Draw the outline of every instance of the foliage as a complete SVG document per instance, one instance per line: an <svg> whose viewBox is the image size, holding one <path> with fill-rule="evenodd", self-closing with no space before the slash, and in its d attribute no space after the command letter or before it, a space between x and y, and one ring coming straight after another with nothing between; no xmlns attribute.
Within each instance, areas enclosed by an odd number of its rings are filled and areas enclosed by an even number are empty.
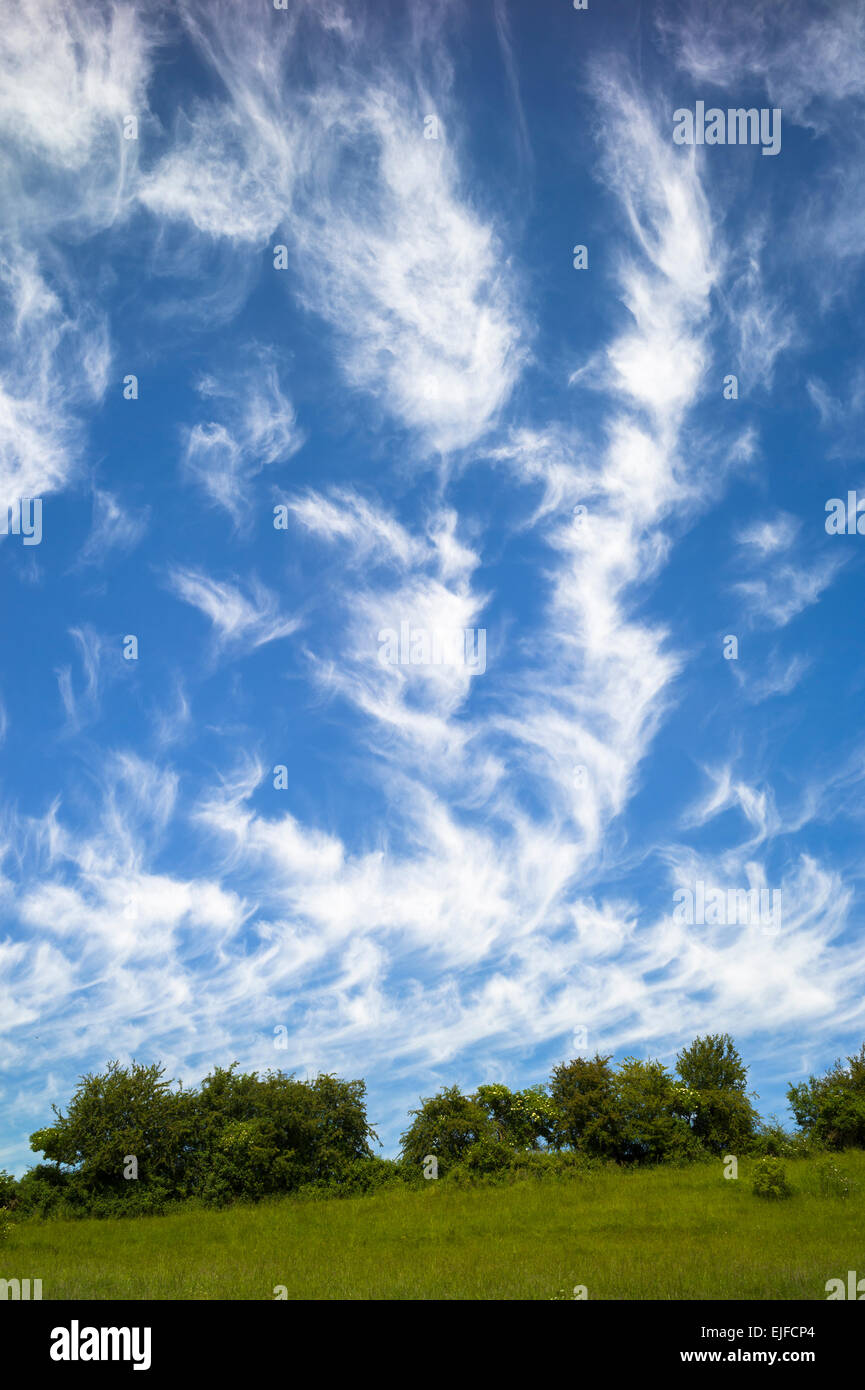
<svg viewBox="0 0 865 1390"><path fill-rule="evenodd" d="M747 1070L729 1034L699 1036L689 1047L682 1050L677 1057L676 1070L682 1081L697 1091L739 1091L744 1093L747 1077Z"/></svg>
<svg viewBox="0 0 865 1390"><path fill-rule="evenodd" d="M613 1069L610 1056L579 1057L553 1067L550 1082L515 1091L500 1083L483 1084L471 1095L449 1085L411 1111L399 1161L378 1158L370 1145L377 1138L367 1119L365 1082L323 1074L305 1082L283 1072L242 1073L236 1064L216 1068L193 1090L166 1079L162 1066L110 1063L103 1073L83 1075L65 1113L54 1106L55 1122L31 1135L31 1146L45 1157L18 1182L0 1172L0 1208L17 1221L35 1217L146 1215L165 1213L184 1202L217 1207L290 1193L309 1199L324 1194L363 1195L391 1186L429 1188L423 1168L430 1154L438 1160L438 1177L453 1185L500 1184L586 1174L613 1165L682 1164L730 1153L758 1158L754 1191L765 1196L786 1196L781 1161L844 1147L865 1147L865 1050L788 1092L800 1130L789 1134L776 1119L761 1124L746 1092L747 1070L729 1034L712 1034L697 1038L677 1055L675 1075L659 1061L629 1057ZM823 1195L846 1196L845 1177L835 1165L820 1168Z"/></svg>
<svg viewBox="0 0 865 1390"><path fill-rule="evenodd" d="M651 1163L696 1157L700 1154L700 1145L694 1138L687 1120L681 1113L682 1093L660 1061L644 1061L631 1057L623 1062L616 1077L617 1125L616 1157L623 1163Z"/></svg>
<svg viewBox="0 0 865 1390"><path fill-rule="evenodd" d="M839 1059L820 1079L811 1075L806 1082L788 1087L787 1095L797 1123L816 1143L830 1150L839 1150L850 1147L865 1148L865 1042L858 1053L847 1058L847 1068Z"/></svg>
<svg viewBox="0 0 865 1390"><path fill-rule="evenodd" d="M172 1090L160 1066L124 1068L112 1061L103 1074L83 1076L66 1114L54 1107L57 1122L31 1135L31 1146L56 1165L39 1165L19 1183L18 1192L25 1211L53 1214L84 1212L106 1216L162 1212L172 1203L192 1196L212 1206L294 1190L304 1185L358 1180L357 1166L373 1160L369 1140L376 1137L365 1116L365 1083L321 1075L306 1083L279 1072L241 1074L235 1065L215 1069L196 1091Z"/></svg>
<svg viewBox="0 0 865 1390"><path fill-rule="evenodd" d="M553 1068L549 1092L557 1111L552 1140L556 1147L571 1147L599 1158L614 1157L618 1143L618 1120L615 1077L610 1067L610 1058L597 1054L591 1059L577 1058Z"/></svg>
<svg viewBox="0 0 865 1390"><path fill-rule="evenodd" d="M759 1118L746 1094L747 1070L729 1034L715 1034L696 1038L692 1044L677 1055L676 1071L688 1093L691 1106L689 1120L692 1134L703 1148L716 1155L728 1152L738 1153L748 1149L759 1125Z"/></svg>
<svg viewBox="0 0 865 1390"><path fill-rule="evenodd" d="M849 1174L837 1166L833 1160L828 1159L818 1163L817 1172L820 1190L822 1197L845 1200L849 1198L853 1184Z"/></svg>
<svg viewBox="0 0 865 1390"><path fill-rule="evenodd" d="M7 1212L15 1203L16 1184L14 1178L4 1170L0 1169L0 1243L8 1236L9 1224L6 1218Z"/></svg>
<svg viewBox="0 0 865 1390"><path fill-rule="evenodd" d="M787 1180L785 1167L779 1159L769 1157L759 1160L754 1171L752 1189L755 1195L770 1199L777 1200L789 1198L792 1194L792 1189Z"/></svg>
<svg viewBox="0 0 865 1390"><path fill-rule="evenodd" d="M745 1149L758 1119L744 1092L745 1070L729 1037L723 1035L698 1039L677 1058L678 1082L659 1061L627 1058L615 1072L610 1067L610 1057L578 1058L554 1068L550 1091L560 1115L554 1142L599 1157L630 1163L692 1160L705 1154Z"/></svg>
<svg viewBox="0 0 865 1390"><path fill-rule="evenodd" d="M794 1133L784 1129L777 1117L773 1116L768 1123L759 1123L748 1147L748 1152L757 1157L775 1157L787 1159L810 1156L816 1148L807 1135L800 1132Z"/></svg>
<svg viewBox="0 0 865 1390"><path fill-rule="evenodd" d="M55 1105L56 1123L31 1135L31 1147L57 1163L74 1169L81 1190L121 1191L125 1188L124 1170L128 1156L136 1157L141 1170L139 1180L170 1190L176 1185L181 1171L183 1150L190 1140L192 1121L189 1096L181 1091L172 1091L160 1065L122 1067L114 1060L103 1074L88 1074L82 1077L65 1116Z"/></svg>
<svg viewBox="0 0 865 1390"><path fill-rule="evenodd" d="M555 1134L556 1108L545 1085L536 1085L515 1093L500 1083L481 1085L473 1097L485 1112L499 1141L516 1149L536 1149L551 1142Z"/></svg>
<svg viewBox="0 0 865 1390"><path fill-rule="evenodd" d="M437 1158L442 1173L461 1161L472 1147L482 1140L498 1141L497 1131L487 1110L473 1096L464 1096L457 1085L443 1088L436 1097L422 1099L420 1108L409 1113L413 1116L412 1122L401 1138L403 1162L410 1168L419 1169L429 1154Z"/></svg>

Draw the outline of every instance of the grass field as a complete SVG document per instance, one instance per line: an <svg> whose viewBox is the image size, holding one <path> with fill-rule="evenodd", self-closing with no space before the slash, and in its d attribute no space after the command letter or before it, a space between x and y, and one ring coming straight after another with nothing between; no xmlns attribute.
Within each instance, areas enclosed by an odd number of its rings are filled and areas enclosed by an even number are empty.
<svg viewBox="0 0 865 1390"><path fill-rule="evenodd" d="M275 1286L286 1286L288 1299L570 1299L575 1285L586 1285L589 1299L826 1299L825 1282L855 1269L865 1277L865 1153L849 1152L836 1161L854 1182L847 1199L821 1196L815 1161L802 1159L785 1164L795 1194L787 1201L764 1201L751 1194L751 1162L739 1162L739 1180L723 1180L720 1164L679 1169L600 1172L552 1182L523 1181L509 1186L464 1189L431 1180L422 1190L390 1189L366 1198L296 1202L289 1198L222 1211L189 1211L165 1217L19 1224L0 1250L0 1277L42 1278L44 1299L273 1299Z"/></svg>

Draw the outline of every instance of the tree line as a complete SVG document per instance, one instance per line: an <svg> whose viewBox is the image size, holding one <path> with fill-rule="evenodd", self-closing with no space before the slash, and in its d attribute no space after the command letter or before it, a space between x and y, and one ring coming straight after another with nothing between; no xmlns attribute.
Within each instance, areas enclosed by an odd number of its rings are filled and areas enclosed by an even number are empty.
<svg viewBox="0 0 865 1390"><path fill-rule="evenodd" d="M530 1174L541 1177L606 1163L624 1165L692 1162L730 1154L780 1157L865 1146L865 1050L787 1090L798 1131L762 1122L747 1091L747 1068L728 1033L700 1036L678 1054L673 1072L660 1062L629 1057L614 1067L609 1056L578 1057L554 1067L549 1082L517 1090L492 1082L467 1095L456 1086L445 1087L411 1111L397 1160L382 1159L373 1149L378 1137L367 1117L365 1082L324 1074L305 1082L281 1071L241 1073L236 1065L217 1067L194 1089L167 1080L162 1066L110 1062L103 1072L82 1077L65 1112L54 1106L55 1122L31 1135L31 1148L44 1157L18 1181L0 1171L0 1205L14 1216L119 1215L163 1211L176 1202L195 1200L212 1207L286 1193L365 1192L389 1183L421 1183L432 1176L465 1181Z"/></svg>

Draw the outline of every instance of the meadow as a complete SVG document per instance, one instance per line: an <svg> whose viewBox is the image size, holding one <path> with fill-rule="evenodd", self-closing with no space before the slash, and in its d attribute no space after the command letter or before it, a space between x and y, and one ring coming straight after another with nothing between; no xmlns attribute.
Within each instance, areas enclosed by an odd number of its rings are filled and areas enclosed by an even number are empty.
<svg viewBox="0 0 865 1390"><path fill-rule="evenodd" d="M589 1300L826 1299L825 1282L855 1269L865 1276L865 1152L849 1150L834 1160L849 1180L848 1196L822 1194L817 1159L792 1159L784 1164L794 1194L787 1200L763 1200L750 1190L754 1160L740 1160L738 1180L725 1180L721 1161L681 1167L607 1169L561 1178L464 1187L442 1179L414 1189L396 1185L369 1196L308 1200L286 1197L220 1210L186 1208L162 1217L14 1222L0 1252L0 1277L42 1278L44 1299L271 1300L278 1285L289 1300L545 1300L573 1297L574 1285L585 1285Z"/></svg>

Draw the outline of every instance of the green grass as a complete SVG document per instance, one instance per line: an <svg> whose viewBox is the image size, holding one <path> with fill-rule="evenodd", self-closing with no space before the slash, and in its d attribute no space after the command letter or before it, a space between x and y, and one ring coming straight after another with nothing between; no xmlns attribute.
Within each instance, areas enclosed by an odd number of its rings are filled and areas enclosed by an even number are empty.
<svg viewBox="0 0 865 1390"><path fill-rule="evenodd" d="M849 1152L835 1160L855 1183L848 1199L822 1197L814 1160L788 1161L785 1166L795 1194L788 1201L764 1201L751 1194L752 1161L739 1162L739 1180L723 1180L720 1164L636 1171L607 1171L540 1183L529 1179L508 1186L465 1189L432 1180L419 1191L393 1187L371 1197L299 1202L289 1198L217 1212L190 1210L164 1217L18 1224L0 1250L0 1277L42 1278L44 1299L272 1299L274 1286L285 1285L289 1299L550 1299L583 1283L590 1299L826 1299L825 1282L852 1269L865 1276L865 1153Z"/></svg>

